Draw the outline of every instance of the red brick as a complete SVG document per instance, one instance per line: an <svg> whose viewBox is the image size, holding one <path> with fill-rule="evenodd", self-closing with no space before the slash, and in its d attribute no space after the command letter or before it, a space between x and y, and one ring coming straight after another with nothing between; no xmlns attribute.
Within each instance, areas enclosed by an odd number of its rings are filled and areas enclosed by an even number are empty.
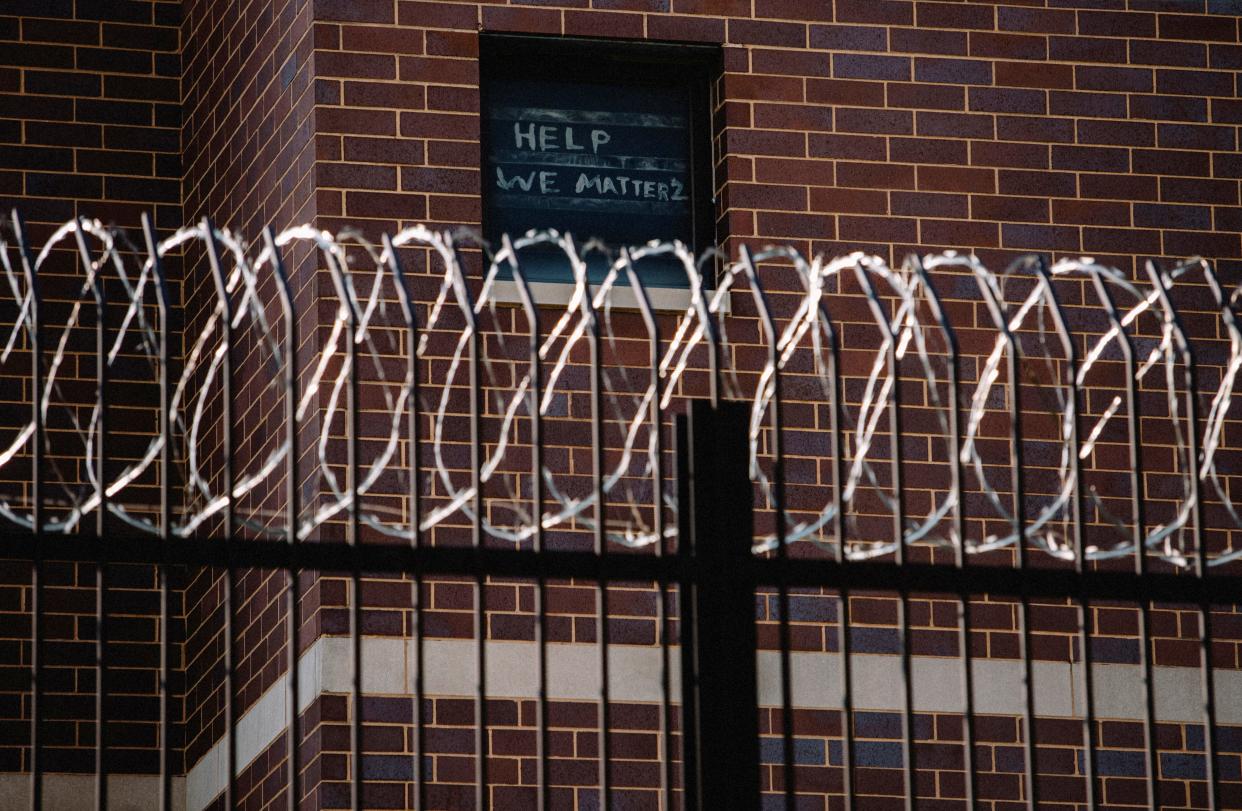
<svg viewBox="0 0 1242 811"><path fill-rule="evenodd" d="M1084 10L1077 11L1078 31L1082 34L1107 36L1154 37L1156 33L1156 15L1148 13L1117 11Z"/></svg>
<svg viewBox="0 0 1242 811"><path fill-rule="evenodd" d="M1044 60L1048 58L1048 45L1045 37L1015 34L972 32L969 39L970 55L977 57L988 57L1010 59Z"/></svg>
<svg viewBox="0 0 1242 811"><path fill-rule="evenodd" d="M837 166L837 185L866 188L914 189L915 185L915 168L911 166L839 162Z"/></svg>
<svg viewBox="0 0 1242 811"><path fill-rule="evenodd" d="M918 170L918 186L919 190L966 192L995 192L995 172L990 169L920 166Z"/></svg>
<svg viewBox="0 0 1242 811"><path fill-rule="evenodd" d="M997 28L1003 31L1013 31L1025 33L1074 34L1079 28L1079 17L1083 12L1077 14L1072 10L1062 10L1010 7L1002 6L997 9Z"/></svg>
<svg viewBox="0 0 1242 811"><path fill-rule="evenodd" d="M1237 42L1238 38L1236 22L1212 16L1181 14L1160 14L1158 20L1158 36L1167 39L1184 39L1198 41L1210 40L1224 42Z"/></svg>
<svg viewBox="0 0 1242 811"><path fill-rule="evenodd" d="M888 214L888 196L885 192L860 189L827 188L815 187L810 190L810 207L812 211L835 213L870 214Z"/></svg>
<svg viewBox="0 0 1242 811"><path fill-rule="evenodd" d="M852 22L891 25L912 25L914 21L913 3L908 0L835 0L836 20L840 22Z"/></svg>
<svg viewBox="0 0 1242 811"><path fill-rule="evenodd" d="M1073 62L1120 63L1124 64L1126 60L1126 41L1121 39L1086 37L1050 36L1048 58L1055 60Z"/></svg>
<svg viewBox="0 0 1242 811"><path fill-rule="evenodd" d="M980 166L1037 169L1047 169L1049 165L1049 148L1043 144L978 141L971 143L969 164Z"/></svg>
<svg viewBox="0 0 1242 811"><path fill-rule="evenodd" d="M807 102L840 105L884 107L885 87L883 83L875 82L851 81L828 79L808 79L806 83L806 98Z"/></svg>
<svg viewBox="0 0 1242 811"><path fill-rule="evenodd" d="M482 25L484 31L509 31L527 33L561 34L561 10L524 7L487 6L482 9Z"/></svg>
<svg viewBox="0 0 1242 811"><path fill-rule="evenodd" d="M734 18L728 21L728 42L749 45L759 45L804 48L807 43L807 27L801 24L738 19Z"/></svg>
<svg viewBox="0 0 1242 811"><path fill-rule="evenodd" d="M1075 67L1077 89L1085 90L1121 91L1143 93L1154 92L1153 72L1149 69L1112 67L1080 66Z"/></svg>
<svg viewBox="0 0 1242 811"><path fill-rule="evenodd" d="M995 9L989 5L972 5L944 2L928 2L921 0L916 5L916 13L915 24L920 28L940 28L993 30L995 26Z"/></svg>
<svg viewBox="0 0 1242 811"><path fill-rule="evenodd" d="M1074 85L1074 67L1069 65L1053 64L1036 65L1020 62L997 62L995 66L995 84L1000 85L1020 87L1060 89L1072 89Z"/></svg>

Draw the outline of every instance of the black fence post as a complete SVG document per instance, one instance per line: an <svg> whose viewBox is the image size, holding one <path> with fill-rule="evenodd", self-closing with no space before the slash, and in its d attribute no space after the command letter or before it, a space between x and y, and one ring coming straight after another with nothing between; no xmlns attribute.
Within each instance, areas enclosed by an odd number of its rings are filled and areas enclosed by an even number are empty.
<svg viewBox="0 0 1242 811"><path fill-rule="evenodd" d="M692 401L688 414L678 417L678 466L682 551L697 576L681 587L683 663L682 681L686 803L687 809L758 808L760 802L755 609L754 586L747 563L753 538L753 494L749 474L748 428L750 407L746 403L722 402L714 409L708 401Z"/></svg>

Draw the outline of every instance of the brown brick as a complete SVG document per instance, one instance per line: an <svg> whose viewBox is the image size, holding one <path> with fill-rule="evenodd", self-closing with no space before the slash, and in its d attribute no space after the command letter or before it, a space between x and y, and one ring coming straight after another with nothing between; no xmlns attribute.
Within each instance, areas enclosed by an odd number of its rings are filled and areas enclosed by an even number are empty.
<svg viewBox="0 0 1242 811"><path fill-rule="evenodd" d="M812 49L867 51L882 52L888 50L889 36L889 29L877 26L839 25L815 25L810 28L809 42Z"/></svg>
<svg viewBox="0 0 1242 811"><path fill-rule="evenodd" d="M967 143L959 139L897 138L891 138L889 142L889 159L896 162L942 164L967 164Z"/></svg>
<svg viewBox="0 0 1242 811"><path fill-rule="evenodd" d="M1052 200L1052 221L1061 224L1073 224L1119 226L1131 226L1130 204L1121 202L1108 202L1084 200ZM1145 225L1136 221L1135 225Z"/></svg>
<svg viewBox="0 0 1242 811"><path fill-rule="evenodd" d="M921 0L916 5L915 24L920 28L930 28L977 29L990 31L995 28L995 10L989 5L968 5L944 2L929 2Z"/></svg>
<svg viewBox="0 0 1242 811"><path fill-rule="evenodd" d="M1049 165L1049 148L1043 144L977 141L971 143L970 156L970 164L977 166L1038 169L1047 169Z"/></svg>
<svg viewBox="0 0 1242 811"><path fill-rule="evenodd" d="M1204 122L1208 121L1208 99L1180 96L1136 95L1130 97L1130 115L1134 118Z"/></svg>
<svg viewBox="0 0 1242 811"><path fill-rule="evenodd" d="M811 134L808 138L809 153L813 157L834 158L867 161L882 161L886 159L887 144L884 138L871 136Z"/></svg>
<svg viewBox="0 0 1242 811"><path fill-rule="evenodd" d="M725 78L726 92L730 98L741 99L752 99L772 101L803 101L803 80L799 78L729 74Z"/></svg>
<svg viewBox="0 0 1242 811"><path fill-rule="evenodd" d="M993 79L992 63L981 60L923 58L915 57L914 62L914 77L916 81L972 85L991 84Z"/></svg>
<svg viewBox="0 0 1242 811"><path fill-rule="evenodd" d="M794 20L819 21L831 21L833 17L833 10L829 4L805 3L800 0L755 0L754 9L756 17L764 17Z"/></svg>
<svg viewBox="0 0 1242 811"><path fill-rule="evenodd" d="M995 223L954 220L946 220L925 219L919 221L919 244L947 246L955 249L999 246L999 226Z"/></svg>
<svg viewBox="0 0 1242 811"><path fill-rule="evenodd" d="M754 178L758 181L768 183L805 183L814 186L827 186L833 184L835 175L833 162L827 161L769 158L756 158L754 162ZM812 189L813 195L816 189Z"/></svg>
<svg viewBox="0 0 1242 811"><path fill-rule="evenodd" d="M1159 145L1164 148L1201 149L1224 151L1234 150L1237 146L1236 128L1231 126L1219 126L1169 123L1159 123L1157 127Z"/></svg>
<svg viewBox="0 0 1242 811"><path fill-rule="evenodd" d="M393 10L394 4L389 0L314 0L315 19L327 21L385 23L394 22Z"/></svg>
<svg viewBox="0 0 1242 811"><path fill-rule="evenodd" d="M935 191L976 192L991 193L995 191L995 171L988 169L920 166L917 173L919 190Z"/></svg>
<svg viewBox="0 0 1242 811"><path fill-rule="evenodd" d="M652 15L647 18L647 33L650 38L659 39L719 43L725 42L725 20L705 18L690 18L660 15Z"/></svg>
<svg viewBox="0 0 1242 811"><path fill-rule="evenodd" d="M976 57L985 57L1011 59L1043 60L1048 58L1048 46L1045 37L1018 34L970 32L970 55Z"/></svg>
<svg viewBox="0 0 1242 811"><path fill-rule="evenodd" d="M1079 144L1133 146L1152 146L1155 142L1155 125L1141 122L1127 122L1092 120L1078 120L1077 125L1077 139Z"/></svg>
<svg viewBox="0 0 1242 811"><path fill-rule="evenodd" d="M865 54L834 54L832 58L834 79L860 79L902 81L908 81L911 77L911 61L908 57L892 56L881 56Z"/></svg>
<svg viewBox="0 0 1242 811"><path fill-rule="evenodd" d="M807 79L806 84L806 101L815 103L883 107L885 103L885 88L883 83L875 82L852 81L829 79Z"/></svg>
<svg viewBox="0 0 1242 811"><path fill-rule="evenodd" d="M868 214L888 214L888 196L885 192L860 189L826 188L816 187L810 189L810 207L812 211L833 213Z"/></svg>
<svg viewBox="0 0 1242 811"><path fill-rule="evenodd" d="M776 237L793 238L834 239L836 232L833 217L814 214L800 214L769 212L759 212L756 216L756 223L761 232Z"/></svg>
<svg viewBox="0 0 1242 811"><path fill-rule="evenodd" d="M889 46L893 51L915 54L927 54L939 56L966 55L968 51L968 37L966 31L928 30L913 28L891 28L889 32Z"/></svg>
<svg viewBox="0 0 1242 811"><path fill-rule="evenodd" d="M1085 90L1124 91L1128 92L1149 93L1153 91L1154 83L1151 69L1089 66L1080 65L1075 68L1077 89Z"/></svg>
<svg viewBox="0 0 1242 811"><path fill-rule="evenodd" d="M728 23L728 42L749 45L760 45L802 48L807 45L807 26L795 23L762 21L732 18Z"/></svg>
<svg viewBox="0 0 1242 811"><path fill-rule="evenodd" d="M831 72L830 58L826 54L803 51L795 51L780 49L765 49L755 49L750 52L750 71L757 74L828 77Z"/></svg>
<svg viewBox="0 0 1242 811"><path fill-rule="evenodd" d="M1202 96L1231 96L1233 92L1233 77L1225 72L1169 69L1156 69L1156 92L1160 94Z"/></svg>
<svg viewBox="0 0 1242 811"><path fill-rule="evenodd" d="M891 82L886 85L887 89L887 106L914 108L963 111L965 107L965 88L958 86L936 85Z"/></svg>
<svg viewBox="0 0 1242 811"><path fill-rule="evenodd" d="M1101 11L1084 9L1077 12L1078 31L1082 34L1107 36L1152 37L1156 36L1156 18L1154 14L1129 11Z"/></svg>
<svg viewBox="0 0 1242 811"><path fill-rule="evenodd" d="M893 25L912 25L914 21L913 3L908 0L835 0L836 21Z"/></svg>
<svg viewBox="0 0 1242 811"><path fill-rule="evenodd" d="M968 109L974 112L990 112L1047 114L1048 103L1046 91L1031 89L979 87L971 87L968 96Z"/></svg>
<svg viewBox="0 0 1242 811"><path fill-rule="evenodd" d="M949 218L963 220L969 217L969 199L966 195L924 192L908 192L892 191L890 195L891 212L896 215L924 217Z"/></svg>
<svg viewBox="0 0 1242 811"><path fill-rule="evenodd" d="M1049 200L1031 197L971 195L971 216L976 219L1010 222L1049 222Z"/></svg>
<svg viewBox="0 0 1242 811"><path fill-rule="evenodd" d="M361 82L345 81L344 86L344 103L349 106L366 107L378 107L392 109L423 109L426 105L426 89L420 86L401 83Z"/></svg>
<svg viewBox="0 0 1242 811"><path fill-rule="evenodd" d="M1129 154L1127 150L1114 148L1057 145L1052 147L1053 168L1097 172L1127 172L1129 168Z"/></svg>
<svg viewBox="0 0 1242 811"><path fill-rule="evenodd" d="M1003 31L1013 31L1027 33L1074 34L1078 29L1079 24L1077 16L1073 10L1064 10L1010 7L1002 6L997 8L997 18L998 28Z"/></svg>
<svg viewBox="0 0 1242 811"><path fill-rule="evenodd" d="M1070 62L1117 63L1125 64L1126 58L1126 41L1121 39L1088 37L1050 36L1048 57L1054 60Z"/></svg>
<svg viewBox="0 0 1242 811"><path fill-rule="evenodd" d="M1132 154L1132 171L1141 174L1163 174L1207 177L1212 174L1210 154L1205 152L1193 152L1181 150L1141 149L1133 149Z"/></svg>
<svg viewBox="0 0 1242 811"><path fill-rule="evenodd" d="M392 55L334 52L322 52L316 55L316 70L320 75L330 77L342 77L358 79L395 79L397 75L397 61Z"/></svg>
<svg viewBox="0 0 1242 811"><path fill-rule="evenodd" d="M866 188L913 189L915 185L915 168L911 166L839 162L837 166L837 181L839 186Z"/></svg>
<svg viewBox="0 0 1242 811"><path fill-rule="evenodd" d="M1160 181L1160 200L1168 202L1185 202L1236 205L1238 201L1238 182L1233 180L1214 180L1162 177Z"/></svg>
<svg viewBox="0 0 1242 811"><path fill-rule="evenodd" d="M510 31L528 33L562 34L561 10L553 9L531 8L498 6L487 6L482 9L482 25L484 31Z"/></svg>
<svg viewBox="0 0 1242 811"><path fill-rule="evenodd" d="M1208 67L1208 50L1205 44L1146 40L1132 40L1129 45L1129 56L1131 64L1140 64L1197 67Z"/></svg>
<svg viewBox="0 0 1242 811"><path fill-rule="evenodd" d="M1081 196L1085 198L1124 200L1159 200L1158 178L1133 175L1085 174L1080 176L1079 183Z"/></svg>
<svg viewBox="0 0 1242 811"><path fill-rule="evenodd" d="M1018 87L1061 89L1072 89L1074 85L1074 67L1069 65L1051 64L1036 65L1020 62L997 62L995 66L995 84L1000 85Z"/></svg>
<svg viewBox="0 0 1242 811"><path fill-rule="evenodd" d="M835 112L836 129L840 133L913 134L913 113L909 111L844 108L838 108Z"/></svg>
<svg viewBox="0 0 1242 811"><path fill-rule="evenodd" d="M1170 39L1184 39L1198 41L1210 40L1224 42L1237 42L1237 27L1234 21L1211 16L1183 14L1160 14L1158 20L1158 33L1161 38Z"/></svg>
<svg viewBox="0 0 1242 811"><path fill-rule="evenodd" d="M397 13L398 23L403 26L423 26L437 28L450 28L472 30L477 28L479 15L478 8L470 4L443 3L408 0L397 0Z"/></svg>
<svg viewBox="0 0 1242 811"><path fill-rule="evenodd" d="M1020 141L1031 141L1041 143L1072 143L1075 139L1074 121L1054 117L1036 116L1016 116L998 115L996 119L996 138L1001 140Z"/></svg>
<svg viewBox="0 0 1242 811"><path fill-rule="evenodd" d="M1113 118L1126 118L1126 96L1115 93L1103 93L1058 91L1054 90L1049 92L1049 112L1054 115Z"/></svg>
<svg viewBox="0 0 1242 811"><path fill-rule="evenodd" d="M989 115L983 115L927 112L919 111L916 115L916 126L918 134L926 136L989 138L995 137L995 119Z"/></svg>
<svg viewBox="0 0 1242 811"><path fill-rule="evenodd" d="M788 129L807 131L831 131L833 127L833 110L822 105L768 104L755 104L753 110L755 128Z"/></svg>

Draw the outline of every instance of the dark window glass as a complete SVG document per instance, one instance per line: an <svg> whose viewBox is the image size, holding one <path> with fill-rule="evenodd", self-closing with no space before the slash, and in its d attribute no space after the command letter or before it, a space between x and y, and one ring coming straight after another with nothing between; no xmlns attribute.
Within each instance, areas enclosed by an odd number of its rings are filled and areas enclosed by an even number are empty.
<svg viewBox="0 0 1242 811"><path fill-rule="evenodd" d="M483 36L481 40L484 234L495 246L501 234L520 235L531 229L551 228L573 234L580 244L598 238L612 248L678 238L698 251L714 243L714 210L711 185L710 84L718 68L719 50L711 47L537 37ZM567 264L553 255L523 254L523 270L530 281L571 282ZM656 286L685 286L685 274L673 261L641 263L644 283ZM607 260L601 257L591 262L591 278L598 279L606 270Z"/></svg>

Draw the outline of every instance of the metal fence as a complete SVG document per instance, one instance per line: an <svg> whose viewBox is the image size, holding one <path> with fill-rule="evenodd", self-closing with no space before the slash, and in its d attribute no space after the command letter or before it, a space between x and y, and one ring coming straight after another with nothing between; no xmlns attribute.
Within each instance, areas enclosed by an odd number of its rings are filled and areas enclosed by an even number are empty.
<svg viewBox="0 0 1242 811"><path fill-rule="evenodd" d="M423 581L449 575L473 578L475 807L489 807L487 580L514 577L533 583L538 683L535 797L550 804L546 581L575 578L595 583L600 684L597 764L601 806L612 798L609 585L654 583L661 664L661 802L664 807L757 807L764 792L793 807L799 794L789 604L791 589L816 588L836 597L841 718L840 793L848 809L858 803L849 595L876 592L896 600L905 807L917 805L919 773L911 596L933 594L955 603L962 714L960 803L980 804L970 599L985 594L1016 600L1024 783L1017 801L1040 806L1031 601L1066 601L1076 609L1082 690L1083 804L1102 805L1092 677L1093 605L1119 600L1136 610L1147 806L1161 804L1151 613L1160 602L1190 606L1198 620L1199 676L1176 687L1202 703L1204 804L1222 808L1212 617L1236 610L1239 517L1229 495L1238 466L1232 395L1242 356L1236 301L1204 261L1145 266L1142 279L1085 258L1052 263L1030 255L995 273L970 254L913 255L898 267L863 252L830 260L780 248L695 255L679 244L654 243L615 252L553 232L527 234L488 249L468 235L409 228L372 244L357 232L265 231L256 246L205 221L160 240L148 221L137 246L122 231L82 218L52 231L36 254L15 212L0 250L6 282L3 375L22 384L24 415L3 426L5 558L30 563L29 758L33 808L45 807L45 562L74 561L95 566L96 719L107 724L109 565L144 562L159 567L161 807L172 808L175 708L172 694L169 567L214 567L223 572L225 726L228 733L225 808L238 802L235 597L238 569L284 572L286 641L297 637L300 570L348 573L354 707L363 695L363 573L410 576L417 659L413 716L414 806L430 807L423 775ZM780 778L761 786L755 594L774 594L780 689ZM686 272L683 310L660 313L643 283L644 267L671 262ZM568 301L542 306L522 272L528 256L564 265ZM363 712L351 712L350 808L364 805ZM300 723L295 712L285 742L288 805L303 797ZM95 747L96 804L107 806L108 738ZM287 707L299 706L297 646L286 642ZM188 269L170 280L169 261Z"/></svg>

